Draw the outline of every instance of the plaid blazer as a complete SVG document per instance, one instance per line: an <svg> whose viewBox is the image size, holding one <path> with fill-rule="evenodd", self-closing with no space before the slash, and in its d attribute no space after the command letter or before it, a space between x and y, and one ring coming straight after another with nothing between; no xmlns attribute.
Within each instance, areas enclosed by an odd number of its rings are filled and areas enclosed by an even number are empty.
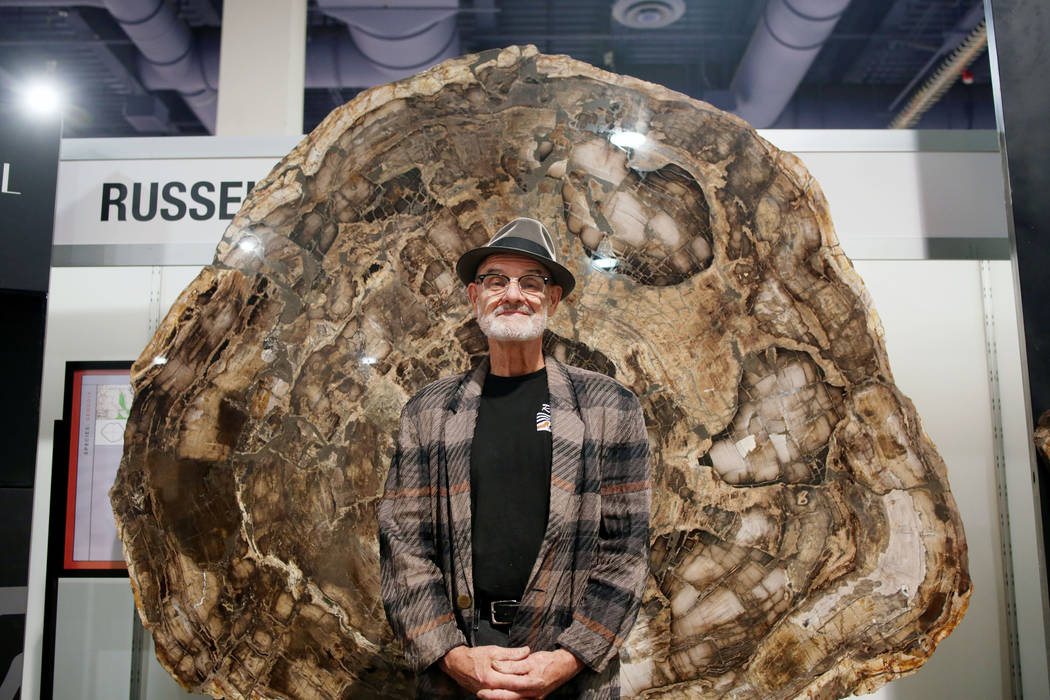
<svg viewBox="0 0 1050 700"><path fill-rule="evenodd" d="M546 361L552 425L552 457L549 518L545 534L509 638L512 646L528 645L534 651L564 648L576 655L587 667L560 693L568 697L619 698L619 650L635 620L648 572L650 491L649 446L641 407L633 393L608 376L560 363L548 356ZM487 358L473 371L432 382L411 399L403 409L397 444L378 511L382 590L387 617L411 667L421 674L418 692L423 697L456 697L465 694L435 664L449 649L471 642L474 604L471 543L470 452L482 387L488 368Z"/></svg>

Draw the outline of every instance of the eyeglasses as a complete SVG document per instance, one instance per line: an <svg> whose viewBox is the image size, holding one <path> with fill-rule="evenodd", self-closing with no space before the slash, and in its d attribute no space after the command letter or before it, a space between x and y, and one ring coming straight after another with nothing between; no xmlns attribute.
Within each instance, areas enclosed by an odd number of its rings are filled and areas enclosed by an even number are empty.
<svg viewBox="0 0 1050 700"><path fill-rule="evenodd" d="M499 273L487 273L476 276L476 282L480 284L485 291L492 293L503 293L512 281L516 281L519 289L523 294L537 296L542 295L551 278L546 276L534 274L528 274L515 278Z"/></svg>

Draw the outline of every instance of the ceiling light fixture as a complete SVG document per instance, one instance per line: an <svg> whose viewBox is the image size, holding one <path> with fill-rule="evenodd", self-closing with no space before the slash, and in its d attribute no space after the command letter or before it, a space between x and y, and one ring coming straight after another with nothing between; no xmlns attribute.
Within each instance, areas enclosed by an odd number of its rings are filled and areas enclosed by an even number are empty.
<svg viewBox="0 0 1050 700"><path fill-rule="evenodd" d="M634 29L646 30L657 29L668 26L679 19L685 12L685 0L618 0L613 6L612 10L613 18L622 25Z"/></svg>

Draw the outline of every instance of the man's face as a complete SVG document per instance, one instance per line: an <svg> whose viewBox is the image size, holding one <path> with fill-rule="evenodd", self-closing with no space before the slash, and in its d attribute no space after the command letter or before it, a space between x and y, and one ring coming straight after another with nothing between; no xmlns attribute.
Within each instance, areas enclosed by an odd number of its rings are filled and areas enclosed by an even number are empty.
<svg viewBox="0 0 1050 700"><path fill-rule="evenodd" d="M561 296L561 287L550 283L539 295L523 293L516 281L512 281L501 291L495 292L487 290L479 283L473 281L468 287L468 295L477 316L479 327L489 339L504 341L526 341L539 338L545 329L548 315L556 308ZM530 274L549 276L548 269L528 257L503 253L490 256L479 265L476 275L500 273L512 278Z"/></svg>

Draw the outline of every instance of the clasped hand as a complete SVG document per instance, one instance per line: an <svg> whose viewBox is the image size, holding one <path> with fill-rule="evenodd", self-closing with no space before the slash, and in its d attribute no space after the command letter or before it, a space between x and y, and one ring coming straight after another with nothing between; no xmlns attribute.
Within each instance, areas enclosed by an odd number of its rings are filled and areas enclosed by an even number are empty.
<svg viewBox="0 0 1050 700"><path fill-rule="evenodd" d="M517 700L521 698L543 698L570 679L583 668L583 664L571 653L563 649L547 652L530 652L529 647L507 648L496 646L485 646L473 647L459 646L448 652L439 662L441 669L461 686L484 700Z"/></svg>

